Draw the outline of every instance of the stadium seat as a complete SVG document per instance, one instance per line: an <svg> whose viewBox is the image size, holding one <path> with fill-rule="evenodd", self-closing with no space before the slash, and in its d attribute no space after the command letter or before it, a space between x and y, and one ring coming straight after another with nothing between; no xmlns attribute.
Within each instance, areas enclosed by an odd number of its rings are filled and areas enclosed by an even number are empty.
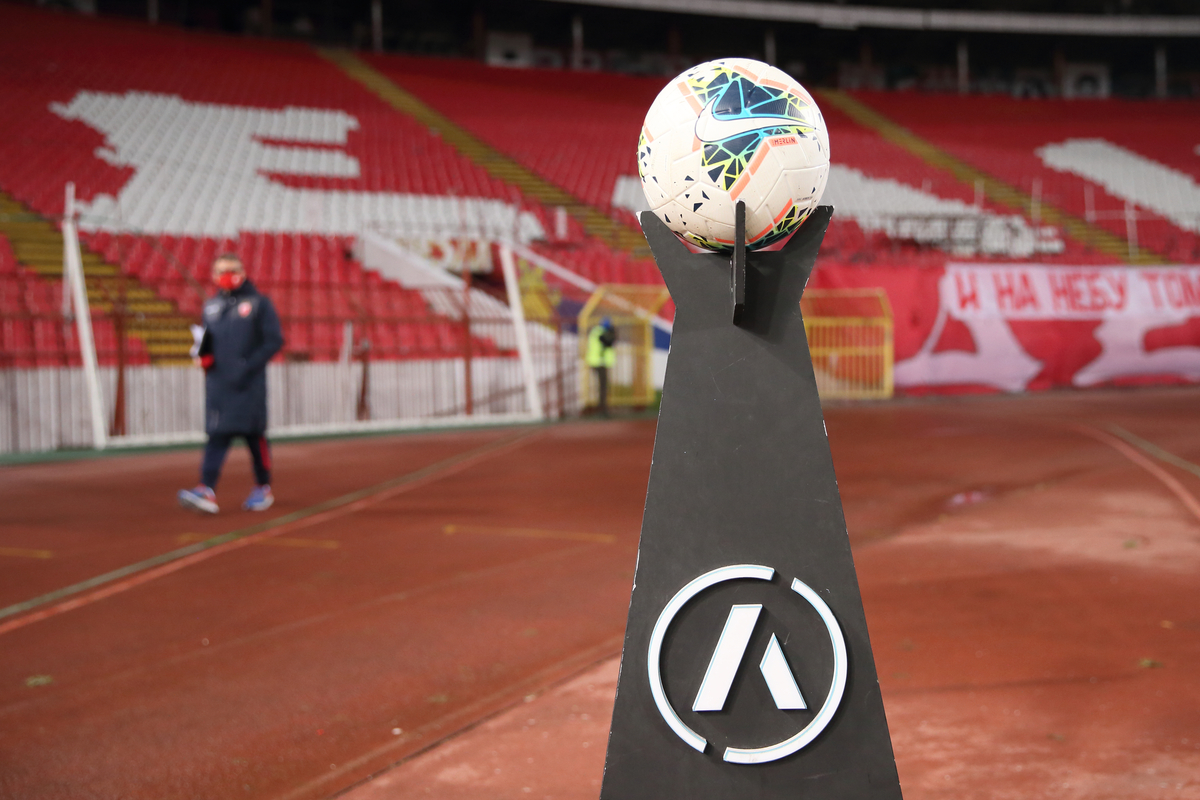
<svg viewBox="0 0 1200 800"><path fill-rule="evenodd" d="M287 348L315 360L337 358L345 321L372 339L373 357L455 357L463 351L462 326L434 313L421 295L365 269L351 257L354 231L320 231L322 208L310 208L314 230L290 230L273 223L277 208L244 229L226 230L213 222L245 215L257 200L229 189L251 138L256 167L270 187L348 194L374 204L387 192L397 197L397 225L429 230L461 216L494 230L513 223L501 202L519 210L547 232L557 228L557 213L486 170L417 119L398 112L301 43L271 42L270 46L8 5L0 7L0 25L24 34L9 41L8 62L22 65L20 79L0 86L6 113L0 120L0 188L48 218L63 213L63 184L70 180L88 212L81 221L83 245L147 285L184 315L198 319L216 254L230 250L242 258L251 277L276 301L287 332ZM645 111L664 84L661 78L563 71L494 69L470 60L363 55L368 63L487 144L604 214L636 227L633 215L612 205L618 178L636 175L634 152ZM974 167L1030 193L1036 180L1044 202L1085 217L1089 201L1101 215L1096 224L1124 237L1123 199L1075 172L1050 168L1038 151L1048 144L1100 137L1196 180L1195 103L1134 104L1123 101L1021 101L999 96L956 96L862 91L851 95ZM822 103L837 167L865 177L855 202L882 217L913 212L912 197L928 198L935 208L972 208L976 188L858 123L830 103ZM180 199L143 209L98 201L116 197L138 172L94 123L86 105L119 102L162 115L163 132L143 144ZM843 203L826 236L820 262L824 268L943 266L955 254L889 235L889 229ZM595 283L661 283L654 261L617 250L569 217L566 234L532 244L533 249ZM1199 233L1171 218L1172 209L1189 209L1185 195L1169 196L1158 210L1137 208L1139 244L1178 262L1200 259ZM58 284L23 271L0 242L0 310L28 315L58 313ZM170 126L197 119L215 150L195 157L228 161L228 175L177 171ZM1068 238L1061 254L1037 254L1045 262L1110 263L1114 260ZM5 347L53 341L30 321L5 320ZM309 126L303 140L270 133L289 113ZM1017 211L984 197L980 211L999 216ZM473 353L496 347L483 339L471 342Z"/></svg>
<svg viewBox="0 0 1200 800"><path fill-rule="evenodd" d="M860 91L855 97L956 157L1030 194L1037 192L1043 201L1081 218L1092 218L1095 224L1122 238L1126 236L1125 206L1128 199L1115 192L1113 184L1090 180L1079 172L1056 168L1043 157L1045 148L1072 142L1101 142L1106 146L1091 150L1112 169L1121 170L1123 164L1113 157L1114 151L1134 154L1136 159L1161 168L1156 175L1127 174L1125 183L1152 186L1156 209L1135 203L1139 244L1171 260L1192 261L1200 254L1200 226L1194 200L1179 196L1177 187L1191 185L1192 193L1200 191L1200 162L1196 157L1195 121L1198 107L1194 101L1155 103L1118 99L1075 101L1058 99L1020 100L1001 95L956 96L953 104L934 94ZM1097 258L1082 248L1068 259L1078 264ZM1167 218L1174 208L1191 225ZM1175 176L1173 181L1155 179L1162 174Z"/></svg>

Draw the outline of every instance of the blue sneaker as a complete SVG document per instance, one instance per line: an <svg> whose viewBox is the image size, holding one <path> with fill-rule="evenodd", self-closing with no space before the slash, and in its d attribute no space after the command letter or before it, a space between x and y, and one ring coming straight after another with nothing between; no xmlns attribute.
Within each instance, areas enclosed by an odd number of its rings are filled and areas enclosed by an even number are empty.
<svg viewBox="0 0 1200 800"><path fill-rule="evenodd" d="M243 510L252 511L265 511L273 505L274 501L274 497L270 485L261 485L255 487L242 505Z"/></svg>
<svg viewBox="0 0 1200 800"><path fill-rule="evenodd" d="M219 509L215 499L215 494L210 487L201 484L192 489L180 490L176 496L181 507L200 513L217 514Z"/></svg>

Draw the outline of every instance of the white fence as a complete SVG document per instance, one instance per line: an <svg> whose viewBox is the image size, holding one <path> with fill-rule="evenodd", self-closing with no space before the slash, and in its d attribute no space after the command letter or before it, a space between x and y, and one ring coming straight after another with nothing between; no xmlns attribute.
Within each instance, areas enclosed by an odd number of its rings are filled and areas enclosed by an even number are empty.
<svg viewBox="0 0 1200 800"><path fill-rule="evenodd" d="M272 363L268 368L269 436L281 437L329 433L533 421L539 417L530 412L521 362L515 357L479 357L471 359L471 404L466 403L465 359L448 359L298 363ZM0 454L94 447L92 420L84 371L80 366L0 369ZM204 424L204 375L198 368L182 367L129 366L125 368L124 435L107 437L109 448L203 440ZM547 416L574 414L580 410L577 361L578 346L574 336L564 336L553 350L542 346L532 359L542 405ZM101 366L99 374L106 429L111 430L116 398L117 368Z"/></svg>

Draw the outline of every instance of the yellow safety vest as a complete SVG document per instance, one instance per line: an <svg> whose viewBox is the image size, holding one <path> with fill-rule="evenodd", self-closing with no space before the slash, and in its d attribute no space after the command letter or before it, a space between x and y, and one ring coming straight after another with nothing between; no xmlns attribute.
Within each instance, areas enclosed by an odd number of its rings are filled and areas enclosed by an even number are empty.
<svg viewBox="0 0 1200 800"><path fill-rule="evenodd" d="M589 333L585 358L585 362L588 367L600 367L613 368L615 364L615 348L605 346L600 338L604 331L603 325L595 325Z"/></svg>

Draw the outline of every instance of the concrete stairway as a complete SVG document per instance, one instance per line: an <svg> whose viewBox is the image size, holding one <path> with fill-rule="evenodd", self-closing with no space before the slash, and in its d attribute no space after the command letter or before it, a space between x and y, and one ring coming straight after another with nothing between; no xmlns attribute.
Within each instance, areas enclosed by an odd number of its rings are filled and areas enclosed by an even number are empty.
<svg viewBox="0 0 1200 800"><path fill-rule="evenodd" d="M562 206L577 220L588 234L603 241L613 248L637 256L649 256L649 249L641 232L610 217L561 188L546 180L508 156L485 143L348 51L322 48L320 54L336 65L351 78L368 89L395 110L415 119L436 132L441 138L496 178L516 186L526 195L549 207Z"/></svg>
<svg viewBox="0 0 1200 800"><path fill-rule="evenodd" d="M126 308L126 333L143 341L153 363L158 365L190 363L189 350L192 344L188 318L180 314L174 303L162 298L151 288L133 277L123 274L118 266L108 263L100 256L83 249L82 261L89 304L93 312L108 315L117 305ZM0 232L9 240L17 262L46 280L61 282L63 269L63 237L57 226L50 219L40 215L5 193L0 192Z"/></svg>
<svg viewBox="0 0 1200 800"><path fill-rule="evenodd" d="M981 182L988 198L1021 214L1027 213L1033 200L1028 193L954 156L841 90L818 90L819 101L836 107L862 126L874 130L887 140L905 149L934 167L948 171L969 186ZM1043 201L1040 205L1042 223L1060 227L1066 235L1101 252L1130 263L1141 265L1160 264L1163 256L1143 249L1130 259L1130 244L1126 239Z"/></svg>

